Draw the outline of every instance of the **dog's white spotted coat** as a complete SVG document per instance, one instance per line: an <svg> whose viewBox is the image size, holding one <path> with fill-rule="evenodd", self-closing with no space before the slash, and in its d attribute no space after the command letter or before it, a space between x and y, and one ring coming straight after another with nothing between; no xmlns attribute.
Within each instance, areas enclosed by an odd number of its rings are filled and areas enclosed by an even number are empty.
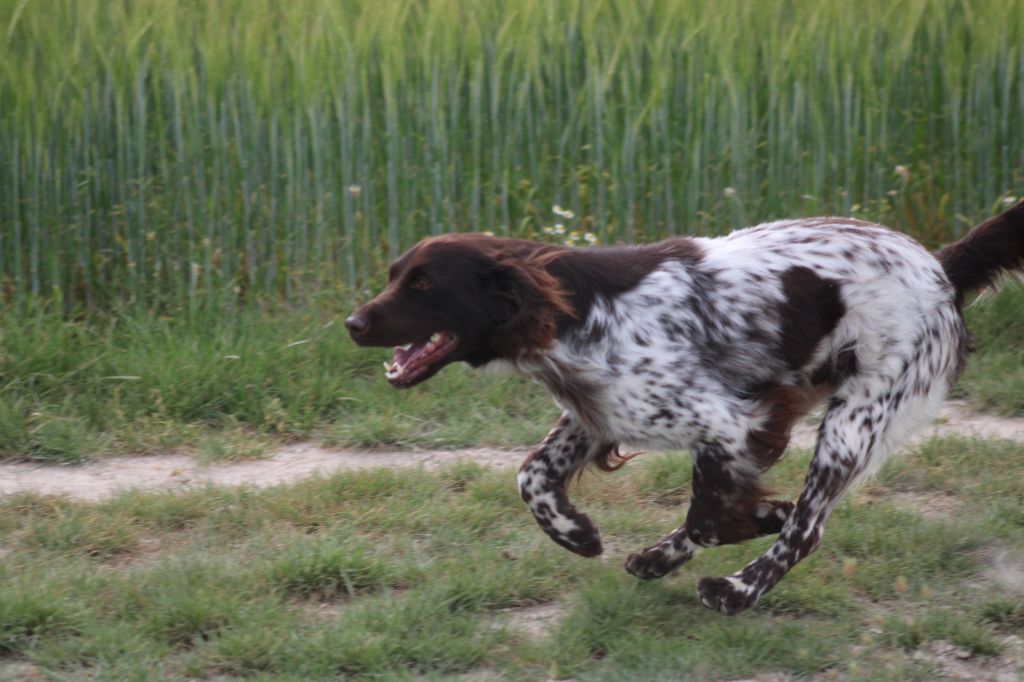
<svg viewBox="0 0 1024 682"><path fill-rule="evenodd" d="M773 404L765 400L766 387L823 392L830 400L805 488L797 505L754 504L750 516L773 523L780 536L765 554L729 578L701 581L701 599L710 607L733 613L749 606L820 542L824 523L840 496L860 479L872 473L911 431L934 415L960 368L967 339L952 287L937 259L907 236L858 221L820 218L769 223L713 239L695 239L701 256L693 260L665 260L625 294L595 301L585 321L560 338L544 353L525 356L516 367L550 385L566 411L562 421L524 465L518 481L524 497L549 534L569 549L598 542L595 528L564 499L563 481L611 443L646 449L691 449L696 464L695 500L704 496L706 511L731 511L754 488L765 464L751 454L751 435L771 426ZM697 548L723 542L715 518L696 518L693 508L687 523L628 561L626 569L641 577L658 577L692 557ZM811 347L793 347L820 330Z"/></svg>
<svg viewBox="0 0 1024 682"><path fill-rule="evenodd" d="M702 604L730 614L749 607L820 543L825 522L842 494L876 469L911 432L933 415L964 363L969 344L960 309L966 294L995 284L1000 273L1024 273L1024 202L1020 202L933 255L907 236L861 221L842 218L813 218L767 223L718 238L679 238L636 248L576 249L476 234L446 235L425 239L391 265L387 288L345 321L354 340L364 346L389 346L449 335L459 343L396 385L412 386L454 361L513 368L544 383L564 409L561 419L519 469L518 490L541 527L557 544L586 557L603 551L596 526L570 502L564 488L572 477L590 464L609 471L625 459L618 448L689 449L693 462L692 496L684 522L657 542L627 558L625 570L640 578L656 578L673 571L702 548L768 535L779 536L764 554L730 577L702 579L697 587ZM785 452L794 422L822 400L827 406L803 490L797 501L769 499L760 477Z"/></svg>

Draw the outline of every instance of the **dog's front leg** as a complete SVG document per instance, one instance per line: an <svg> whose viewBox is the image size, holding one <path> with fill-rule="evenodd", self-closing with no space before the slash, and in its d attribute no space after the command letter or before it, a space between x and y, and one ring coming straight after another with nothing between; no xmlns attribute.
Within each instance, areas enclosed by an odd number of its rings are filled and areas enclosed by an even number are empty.
<svg viewBox="0 0 1024 682"><path fill-rule="evenodd" d="M584 557L598 556L603 550L597 529L586 515L577 511L566 496L565 485L570 476L584 466L597 454L607 448L607 444L596 443L577 421L568 415L563 415L543 441L521 465L517 478L520 494L541 527L556 543Z"/></svg>

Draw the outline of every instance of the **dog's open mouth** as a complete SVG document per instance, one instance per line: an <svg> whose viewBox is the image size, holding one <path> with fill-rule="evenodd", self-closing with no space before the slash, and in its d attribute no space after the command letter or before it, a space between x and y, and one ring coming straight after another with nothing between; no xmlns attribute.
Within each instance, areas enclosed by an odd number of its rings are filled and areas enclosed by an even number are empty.
<svg viewBox="0 0 1024 682"><path fill-rule="evenodd" d="M389 364L385 362L386 378L391 385L397 388L409 387L433 374L433 372L440 368L438 364L449 356L459 344L458 338L453 334L444 331L435 333L427 340L394 348L393 361Z"/></svg>

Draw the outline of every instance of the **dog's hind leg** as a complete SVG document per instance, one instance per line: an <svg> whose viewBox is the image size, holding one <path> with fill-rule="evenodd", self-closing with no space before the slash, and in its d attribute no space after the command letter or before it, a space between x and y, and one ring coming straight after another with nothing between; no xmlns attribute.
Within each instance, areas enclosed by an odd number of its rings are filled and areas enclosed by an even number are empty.
<svg viewBox="0 0 1024 682"><path fill-rule="evenodd" d="M749 454L743 451L731 452L717 445L701 445L693 448L694 465L691 504L684 523L653 545L628 556L624 570L639 578L650 579L662 577L687 561L702 547L736 543L752 538L779 532L793 507L793 502L764 499L764 492L760 484L761 469L750 461Z"/></svg>
<svg viewBox="0 0 1024 682"><path fill-rule="evenodd" d="M517 478L520 495L543 530L558 544L573 552L585 557L597 556L603 551L598 531L588 517L575 509L564 490L568 479L600 454L609 450L614 444L598 442L572 417L564 415L556 424L543 441L521 465Z"/></svg>
<svg viewBox="0 0 1024 682"><path fill-rule="evenodd" d="M681 526L651 546L626 558L625 570L638 578L649 579L662 577L687 561L702 547L736 543L760 536L779 533L794 506L790 501L765 499L767 494L760 482L762 473L774 464L787 447L792 425L816 400L820 392L799 387L780 385L767 388L751 408L751 423L756 425L740 441L720 439L713 442L697 444L691 448L694 461L691 504L685 521Z"/></svg>
<svg viewBox="0 0 1024 682"><path fill-rule="evenodd" d="M826 521L841 496L859 480L877 469L890 451L919 423L937 411L954 370L955 360L926 340L921 343L915 357L905 363L906 370L897 369L902 362L898 357L889 366L889 377L885 370L849 379L833 397L819 432L819 438L800 498L787 519L777 539L763 555L735 574L722 578L703 578L698 585L699 598L705 606L729 614L737 613L751 606L798 562L813 552L820 543Z"/></svg>

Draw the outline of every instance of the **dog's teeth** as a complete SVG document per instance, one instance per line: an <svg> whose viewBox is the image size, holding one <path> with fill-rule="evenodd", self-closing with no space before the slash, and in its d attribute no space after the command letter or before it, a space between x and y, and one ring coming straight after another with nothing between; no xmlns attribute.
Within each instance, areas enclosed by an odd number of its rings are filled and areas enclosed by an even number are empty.
<svg viewBox="0 0 1024 682"><path fill-rule="evenodd" d="M411 343L410 343L403 345L399 347L404 351L409 351L411 348L413 344Z"/></svg>
<svg viewBox="0 0 1024 682"><path fill-rule="evenodd" d="M435 344L440 341L441 337L441 333L434 333L430 338L430 343Z"/></svg>
<svg viewBox="0 0 1024 682"><path fill-rule="evenodd" d="M385 361L382 363L386 372L390 372L393 363L389 363Z"/></svg>

